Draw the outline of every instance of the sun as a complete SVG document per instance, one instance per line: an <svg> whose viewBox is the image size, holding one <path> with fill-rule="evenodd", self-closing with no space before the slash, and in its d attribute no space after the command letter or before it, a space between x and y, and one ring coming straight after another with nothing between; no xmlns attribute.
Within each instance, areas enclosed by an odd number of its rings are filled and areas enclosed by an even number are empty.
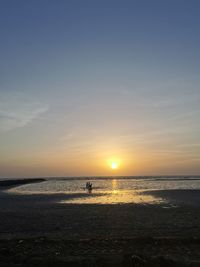
<svg viewBox="0 0 200 267"><path fill-rule="evenodd" d="M121 159L114 157L110 157L112 158L107 159L107 167L111 169L112 170L116 170L120 168L121 170L121 161L122 163Z"/></svg>
<svg viewBox="0 0 200 267"><path fill-rule="evenodd" d="M117 169L118 168L118 164L116 162L112 162L111 165L112 170L113 169Z"/></svg>

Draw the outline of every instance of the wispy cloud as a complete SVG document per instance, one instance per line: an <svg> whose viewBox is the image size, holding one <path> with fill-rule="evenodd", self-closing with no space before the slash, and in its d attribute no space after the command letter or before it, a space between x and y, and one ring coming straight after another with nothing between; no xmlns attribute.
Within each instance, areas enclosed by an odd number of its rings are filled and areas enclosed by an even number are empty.
<svg viewBox="0 0 200 267"><path fill-rule="evenodd" d="M31 99L29 98L31 97L27 97L19 95L5 95L5 94L1 97L0 102L0 132L5 132L17 128L26 126L29 123L40 116L40 115L48 110L48 106L47 105Z"/></svg>
<svg viewBox="0 0 200 267"><path fill-rule="evenodd" d="M177 145L177 146L185 148L200 148L200 143L184 143L186 144L181 144Z"/></svg>
<svg viewBox="0 0 200 267"><path fill-rule="evenodd" d="M122 96L126 96L130 99L134 100L134 104L137 104L137 106L142 107L157 109L163 108L167 108L188 105L193 105L194 103L198 104L200 99L200 94L188 92L182 92L181 94L176 91L172 92L165 90L164 92L162 88L164 86L160 85L160 88L154 88L154 90L147 91L143 88L142 87L140 92L139 88L135 89L128 89L124 88L119 90L119 92Z"/></svg>

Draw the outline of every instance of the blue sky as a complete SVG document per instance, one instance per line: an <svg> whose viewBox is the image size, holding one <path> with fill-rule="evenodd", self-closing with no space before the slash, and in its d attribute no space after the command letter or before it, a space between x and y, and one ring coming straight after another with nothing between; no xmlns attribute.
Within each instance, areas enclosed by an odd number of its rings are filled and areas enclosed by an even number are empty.
<svg viewBox="0 0 200 267"><path fill-rule="evenodd" d="M0 5L0 166L0 177L102 175L113 175L106 163L111 159L119 161L121 166L114 175L173 174L200 174L200 89L199 85L200 57L200 35L199 31L200 19L200 1L146 1L119 1L115 0L99 1L30 1L1 0Z"/></svg>

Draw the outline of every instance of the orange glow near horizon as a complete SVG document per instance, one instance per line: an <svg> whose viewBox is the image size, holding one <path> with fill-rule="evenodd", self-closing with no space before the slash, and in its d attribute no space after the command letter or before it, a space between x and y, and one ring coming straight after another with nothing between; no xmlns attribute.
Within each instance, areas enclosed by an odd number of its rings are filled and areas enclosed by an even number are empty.
<svg viewBox="0 0 200 267"><path fill-rule="evenodd" d="M81 151L76 153L65 151L56 151L52 154L50 150L44 150L39 153L32 153L25 157L22 153L19 158L17 154L13 154L13 158L16 158L13 164L3 159L4 169L0 168L5 173L9 168L9 173L8 177L47 177L51 176L56 177L60 177L93 176L110 176L155 175L173 175L173 172L178 174L178 170L183 170L187 175L189 172L188 165L185 165L185 170L182 161L177 162L177 155L172 155L157 153L153 153L149 148L143 149L138 149L136 145L133 152L125 151L119 148L113 149L102 149L97 146L94 152Z"/></svg>

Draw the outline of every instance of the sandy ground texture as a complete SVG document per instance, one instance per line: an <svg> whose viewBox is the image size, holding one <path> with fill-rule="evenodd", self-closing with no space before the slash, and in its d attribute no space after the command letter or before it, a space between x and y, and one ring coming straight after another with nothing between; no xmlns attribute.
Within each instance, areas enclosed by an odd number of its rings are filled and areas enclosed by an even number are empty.
<svg viewBox="0 0 200 267"><path fill-rule="evenodd" d="M167 203L158 205L136 205L131 204L117 205L94 205L60 204L61 200L77 197L85 196L85 194L69 195L18 195L6 193L5 188L0 193L0 260L1 266L116 266L200 266L200 192L196 190L181 190L155 191L151 193L165 198Z"/></svg>

